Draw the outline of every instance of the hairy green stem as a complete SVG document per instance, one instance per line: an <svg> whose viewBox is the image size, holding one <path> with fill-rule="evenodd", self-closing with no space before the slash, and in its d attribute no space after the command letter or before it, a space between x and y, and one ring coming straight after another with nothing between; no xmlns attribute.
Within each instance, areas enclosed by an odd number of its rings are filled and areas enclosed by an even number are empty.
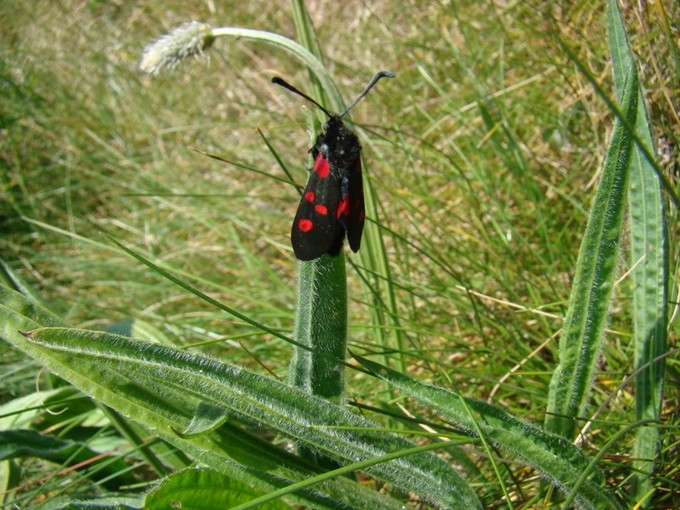
<svg viewBox="0 0 680 510"><path fill-rule="evenodd" d="M305 389L311 393L339 403L344 399L344 365L347 337L347 301L346 274L344 257L341 253L337 258L325 255L318 259L299 263L300 273L298 292L298 303L294 336L297 343L308 348L296 347L290 370L290 380L293 385Z"/></svg>

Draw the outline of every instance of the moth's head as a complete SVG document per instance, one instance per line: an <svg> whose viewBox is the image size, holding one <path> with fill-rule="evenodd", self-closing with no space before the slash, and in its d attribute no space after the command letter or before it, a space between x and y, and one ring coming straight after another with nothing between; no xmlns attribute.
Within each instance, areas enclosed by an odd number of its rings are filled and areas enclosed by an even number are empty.
<svg viewBox="0 0 680 510"><path fill-rule="evenodd" d="M329 117L329 118L323 125L323 132L326 140L335 138L338 139L346 138L349 136L355 136L353 132L346 126L342 119L341 115L336 114Z"/></svg>
<svg viewBox="0 0 680 510"><path fill-rule="evenodd" d="M337 131L344 127L344 124L340 115L336 114L330 116L328 120L323 124L323 131L327 133L333 131Z"/></svg>

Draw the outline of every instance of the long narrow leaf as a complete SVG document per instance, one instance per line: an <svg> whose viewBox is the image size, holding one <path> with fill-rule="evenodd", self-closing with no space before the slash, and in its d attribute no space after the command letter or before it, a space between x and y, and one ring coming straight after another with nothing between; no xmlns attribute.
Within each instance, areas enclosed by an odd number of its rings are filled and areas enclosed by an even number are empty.
<svg viewBox="0 0 680 510"><path fill-rule="evenodd" d="M602 173L599 187L595 197L577 261L574 281L559 347L559 362L551 381L546 420L546 429L571 439L576 431L577 418L583 418L588 404L602 337L607 320L617 261L626 199L630 156L633 143L631 136L621 121L617 119ZM637 75L634 68L629 68L621 108L629 125L634 125L637 112Z"/></svg>
<svg viewBox="0 0 680 510"><path fill-rule="evenodd" d="M131 415L171 440L175 430L187 430L195 411L201 403L222 407L236 419L261 425L285 435L312 450L345 463L355 462L409 449L412 445L393 434L371 432L375 424L351 413L345 409L300 390L229 364L217 362L209 358L109 334L58 328L47 328L32 332L22 341L15 336L10 339L17 347L32 355L49 369L96 398L125 414ZM388 481L403 490L414 492L444 508L480 508L476 495L456 471L435 456L421 453L383 463L366 469L369 473ZM225 448L212 433L185 440L210 453ZM255 465L264 466L267 459L263 452L251 451L245 445L241 451L253 471ZM222 458L222 463L240 460L232 458ZM235 431L230 441L239 443ZM211 465L218 464L213 457Z"/></svg>
<svg viewBox="0 0 680 510"><path fill-rule="evenodd" d="M124 485L130 484L135 482L134 478L127 471L127 467L122 459L114 459L100 458L98 453L90 448L86 444L43 434L33 430L19 429L0 431L0 460L30 457L44 459L61 464L64 468L69 467L73 469L88 467L91 471L88 475L111 490L115 490Z"/></svg>
<svg viewBox="0 0 680 510"><path fill-rule="evenodd" d="M201 462L256 489L267 491L278 489L314 473L294 456L274 447L266 441L247 433L243 428L228 424L215 431L189 439L182 438L179 432L187 429L200 405L196 405L195 409L186 409L187 400L196 401L185 392L153 382L156 393L137 382L142 381L141 372L135 373L139 368L134 362L119 372L109 367L100 371L93 363L77 361L73 358L41 349L28 342L19 332L38 328L42 325L61 324L53 316L22 294L0 286L0 336L47 366L56 368L55 372L103 403L155 430L161 437ZM339 479L326 484L318 491L307 490L296 493L296 501L322 509L349 508L394 510L397 506L391 499L344 479ZM87 335L86 348L92 356L97 356L95 348L99 332L79 332ZM127 337L106 335L122 340Z"/></svg>
<svg viewBox="0 0 680 510"><path fill-rule="evenodd" d="M635 369L640 371L635 381L636 416L638 420L659 420L663 396L664 364L667 340L668 292L668 246L666 232L666 213L662 196L662 184L654 169L636 144L632 154L629 199L632 277L635 360ZM651 424L638 428L633 454L635 471L635 486L636 500L640 503L651 496L651 477L659 445L659 431L657 425ZM623 22L616 0L609 0L608 13L610 49L612 54L614 78L618 94L622 96L626 69L635 65ZM641 91L638 87L638 110L635 127L638 137L646 146L649 153L654 153L650 126Z"/></svg>
<svg viewBox="0 0 680 510"><path fill-rule="evenodd" d="M451 420L455 426L463 428L470 436L481 437L499 447L511 452L539 471L541 475L566 493L581 482L575 498L581 508L620 508L619 502L604 486L604 477L583 452L569 441L557 435L546 432L524 421L512 416L503 410L487 403L467 398L449 390L420 383L400 373L361 357L355 355L356 359L376 376L387 381L428 408L436 411ZM586 473L586 481L581 480Z"/></svg>
<svg viewBox="0 0 680 510"><path fill-rule="evenodd" d="M194 510L212 510L220 508L230 508L261 495L261 493L231 478L213 470L201 469L188 469L170 476L151 490L144 500L144 510L165 510L171 508L190 508ZM292 510L292 508L280 501L274 501L262 506L262 510Z"/></svg>

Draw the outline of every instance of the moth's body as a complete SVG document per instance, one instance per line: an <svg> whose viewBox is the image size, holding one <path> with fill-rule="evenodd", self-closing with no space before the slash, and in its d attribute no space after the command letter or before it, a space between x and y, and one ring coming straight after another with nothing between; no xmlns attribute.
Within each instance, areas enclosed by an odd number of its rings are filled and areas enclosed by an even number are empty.
<svg viewBox="0 0 680 510"><path fill-rule="evenodd" d="M361 148L357 136L346 127L338 115L334 115L324 124L324 130L317 138L314 146L310 152L315 160L291 230L291 240L296 257L300 260L313 260L326 253L334 257L340 252L346 232L351 250L357 252L360 246L365 216L360 154Z"/></svg>

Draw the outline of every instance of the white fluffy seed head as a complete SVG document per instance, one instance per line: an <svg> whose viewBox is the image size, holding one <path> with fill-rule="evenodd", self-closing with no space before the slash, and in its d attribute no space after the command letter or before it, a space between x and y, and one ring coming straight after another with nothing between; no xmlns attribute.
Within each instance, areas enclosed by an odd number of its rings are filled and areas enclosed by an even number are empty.
<svg viewBox="0 0 680 510"><path fill-rule="evenodd" d="M210 25L195 21L184 23L145 48L140 65L141 70L150 74L155 75L167 70L171 70L177 66L184 60L194 57L202 56L204 51L208 49L215 40Z"/></svg>

